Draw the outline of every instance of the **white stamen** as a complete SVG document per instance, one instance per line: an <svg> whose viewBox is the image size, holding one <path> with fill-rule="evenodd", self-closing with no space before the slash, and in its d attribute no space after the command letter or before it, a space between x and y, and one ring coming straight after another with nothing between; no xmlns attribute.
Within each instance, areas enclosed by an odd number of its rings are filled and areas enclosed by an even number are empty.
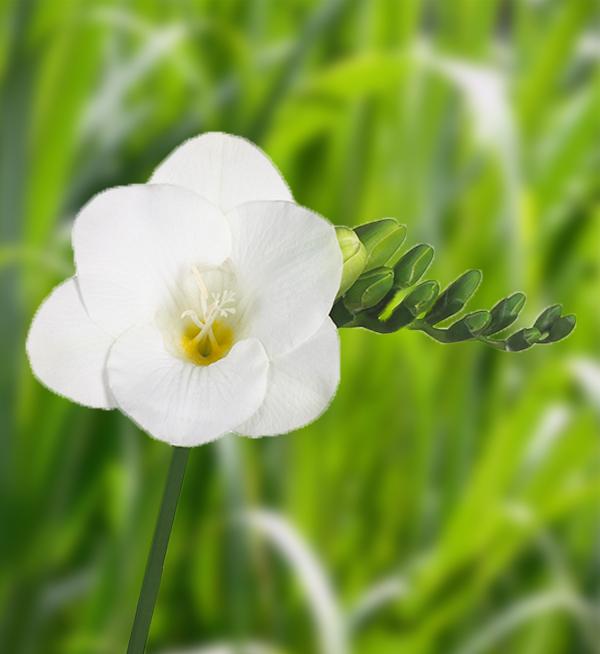
<svg viewBox="0 0 600 654"><path fill-rule="evenodd" d="M184 318L189 317L196 326L201 329L204 327L204 323L200 319L197 314L194 310L189 309L185 311L181 314L180 318Z"/></svg>
<svg viewBox="0 0 600 654"><path fill-rule="evenodd" d="M225 288L222 293L218 292L209 294L208 288L198 267L194 266L192 272L199 288L200 292L200 301L202 317L199 317L197 311L190 309L186 310L181 314L181 318L189 318L200 330L193 340L199 343L207 334L212 344L215 347L217 343L212 327L214 322L218 317L224 318L236 314L236 308L230 305L235 303L236 295L234 291Z"/></svg>
<svg viewBox="0 0 600 654"><path fill-rule="evenodd" d="M193 274L198 285L200 290L200 299L202 311L205 317L207 313L207 302L209 293L201 273L197 266L194 266L192 269Z"/></svg>

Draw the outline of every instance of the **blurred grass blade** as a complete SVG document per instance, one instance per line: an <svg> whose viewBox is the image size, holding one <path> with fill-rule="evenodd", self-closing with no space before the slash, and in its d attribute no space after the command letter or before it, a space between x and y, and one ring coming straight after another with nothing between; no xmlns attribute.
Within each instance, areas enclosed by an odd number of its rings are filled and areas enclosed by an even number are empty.
<svg viewBox="0 0 600 654"><path fill-rule="evenodd" d="M455 650L456 654L484 654L493 650L503 642L506 642L507 635L520 628L526 623L539 617L544 614L555 614L557 610L565 611L579 617L580 607L579 598L567 591L559 589L539 594L522 600L492 618L489 622L478 629L475 633L466 643Z"/></svg>
<svg viewBox="0 0 600 654"><path fill-rule="evenodd" d="M296 574L299 582L304 589L318 633L321 654L348 654L343 616L327 575L322 566L299 535L284 518L274 513L258 510L242 513L241 521L264 536L280 553Z"/></svg>
<svg viewBox="0 0 600 654"><path fill-rule="evenodd" d="M284 654L284 652L274 646L257 642L240 642L230 643L222 642L209 645L199 646L190 648L164 651L163 654Z"/></svg>
<svg viewBox="0 0 600 654"><path fill-rule="evenodd" d="M361 594L361 595L349 612L347 619L348 630L351 634L357 631L363 623L368 621L373 616L382 608L392 603L397 601L409 593L409 587L407 581L403 578L399 576L391 576L388 578L384 579Z"/></svg>

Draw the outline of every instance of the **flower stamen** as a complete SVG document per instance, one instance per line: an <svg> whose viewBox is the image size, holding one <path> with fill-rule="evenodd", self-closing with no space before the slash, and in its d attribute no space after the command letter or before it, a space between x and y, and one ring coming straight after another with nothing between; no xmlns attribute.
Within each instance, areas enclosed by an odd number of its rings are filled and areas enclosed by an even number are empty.
<svg viewBox="0 0 600 654"><path fill-rule="evenodd" d="M233 333L230 327L218 319L226 319L235 314L237 309L233 306L237 297L234 291L226 289L221 292L209 293L206 283L198 267L194 266L192 272L200 292L200 301L201 317L195 309L188 309L182 312L181 318L190 320L192 324L185 329L182 339L182 345L184 352L188 358L198 365L207 365L225 356L233 344Z"/></svg>

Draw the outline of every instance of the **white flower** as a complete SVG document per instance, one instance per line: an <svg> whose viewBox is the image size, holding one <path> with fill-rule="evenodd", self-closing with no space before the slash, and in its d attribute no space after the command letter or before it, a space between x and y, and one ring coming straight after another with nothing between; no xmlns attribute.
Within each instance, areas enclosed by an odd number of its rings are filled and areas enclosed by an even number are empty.
<svg viewBox="0 0 600 654"><path fill-rule="evenodd" d="M294 203L287 185L267 157L245 139L212 132L185 142L160 165L148 184L109 189L93 198L76 217L72 238L77 275L56 287L37 312L28 335L27 349L33 372L49 388L83 405L105 409L118 407L155 438L180 446L198 445L232 431L249 436L275 435L296 429L319 417L332 399L339 381L339 347L336 327L328 316L340 283L342 263L334 228L320 216Z"/></svg>

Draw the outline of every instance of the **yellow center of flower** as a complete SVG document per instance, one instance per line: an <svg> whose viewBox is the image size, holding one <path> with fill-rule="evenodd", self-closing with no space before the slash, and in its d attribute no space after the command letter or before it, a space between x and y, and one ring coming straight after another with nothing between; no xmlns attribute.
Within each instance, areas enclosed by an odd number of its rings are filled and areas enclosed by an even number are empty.
<svg viewBox="0 0 600 654"><path fill-rule="evenodd" d="M233 330L221 321L215 320L212 325L212 327L208 332L204 332L193 323L186 326L181 338L181 345L186 358L196 365L206 366L217 361L225 356L232 347L234 338Z"/></svg>
<svg viewBox="0 0 600 654"><path fill-rule="evenodd" d="M226 356L234 342L234 333L231 327L226 322L228 318L236 313L235 304L235 293L227 289L217 293L209 293L208 289L201 272L195 266L192 270L200 292L200 311L189 309L182 313L181 317L185 322L180 342L183 353L188 360L197 365L206 366L211 364Z"/></svg>

